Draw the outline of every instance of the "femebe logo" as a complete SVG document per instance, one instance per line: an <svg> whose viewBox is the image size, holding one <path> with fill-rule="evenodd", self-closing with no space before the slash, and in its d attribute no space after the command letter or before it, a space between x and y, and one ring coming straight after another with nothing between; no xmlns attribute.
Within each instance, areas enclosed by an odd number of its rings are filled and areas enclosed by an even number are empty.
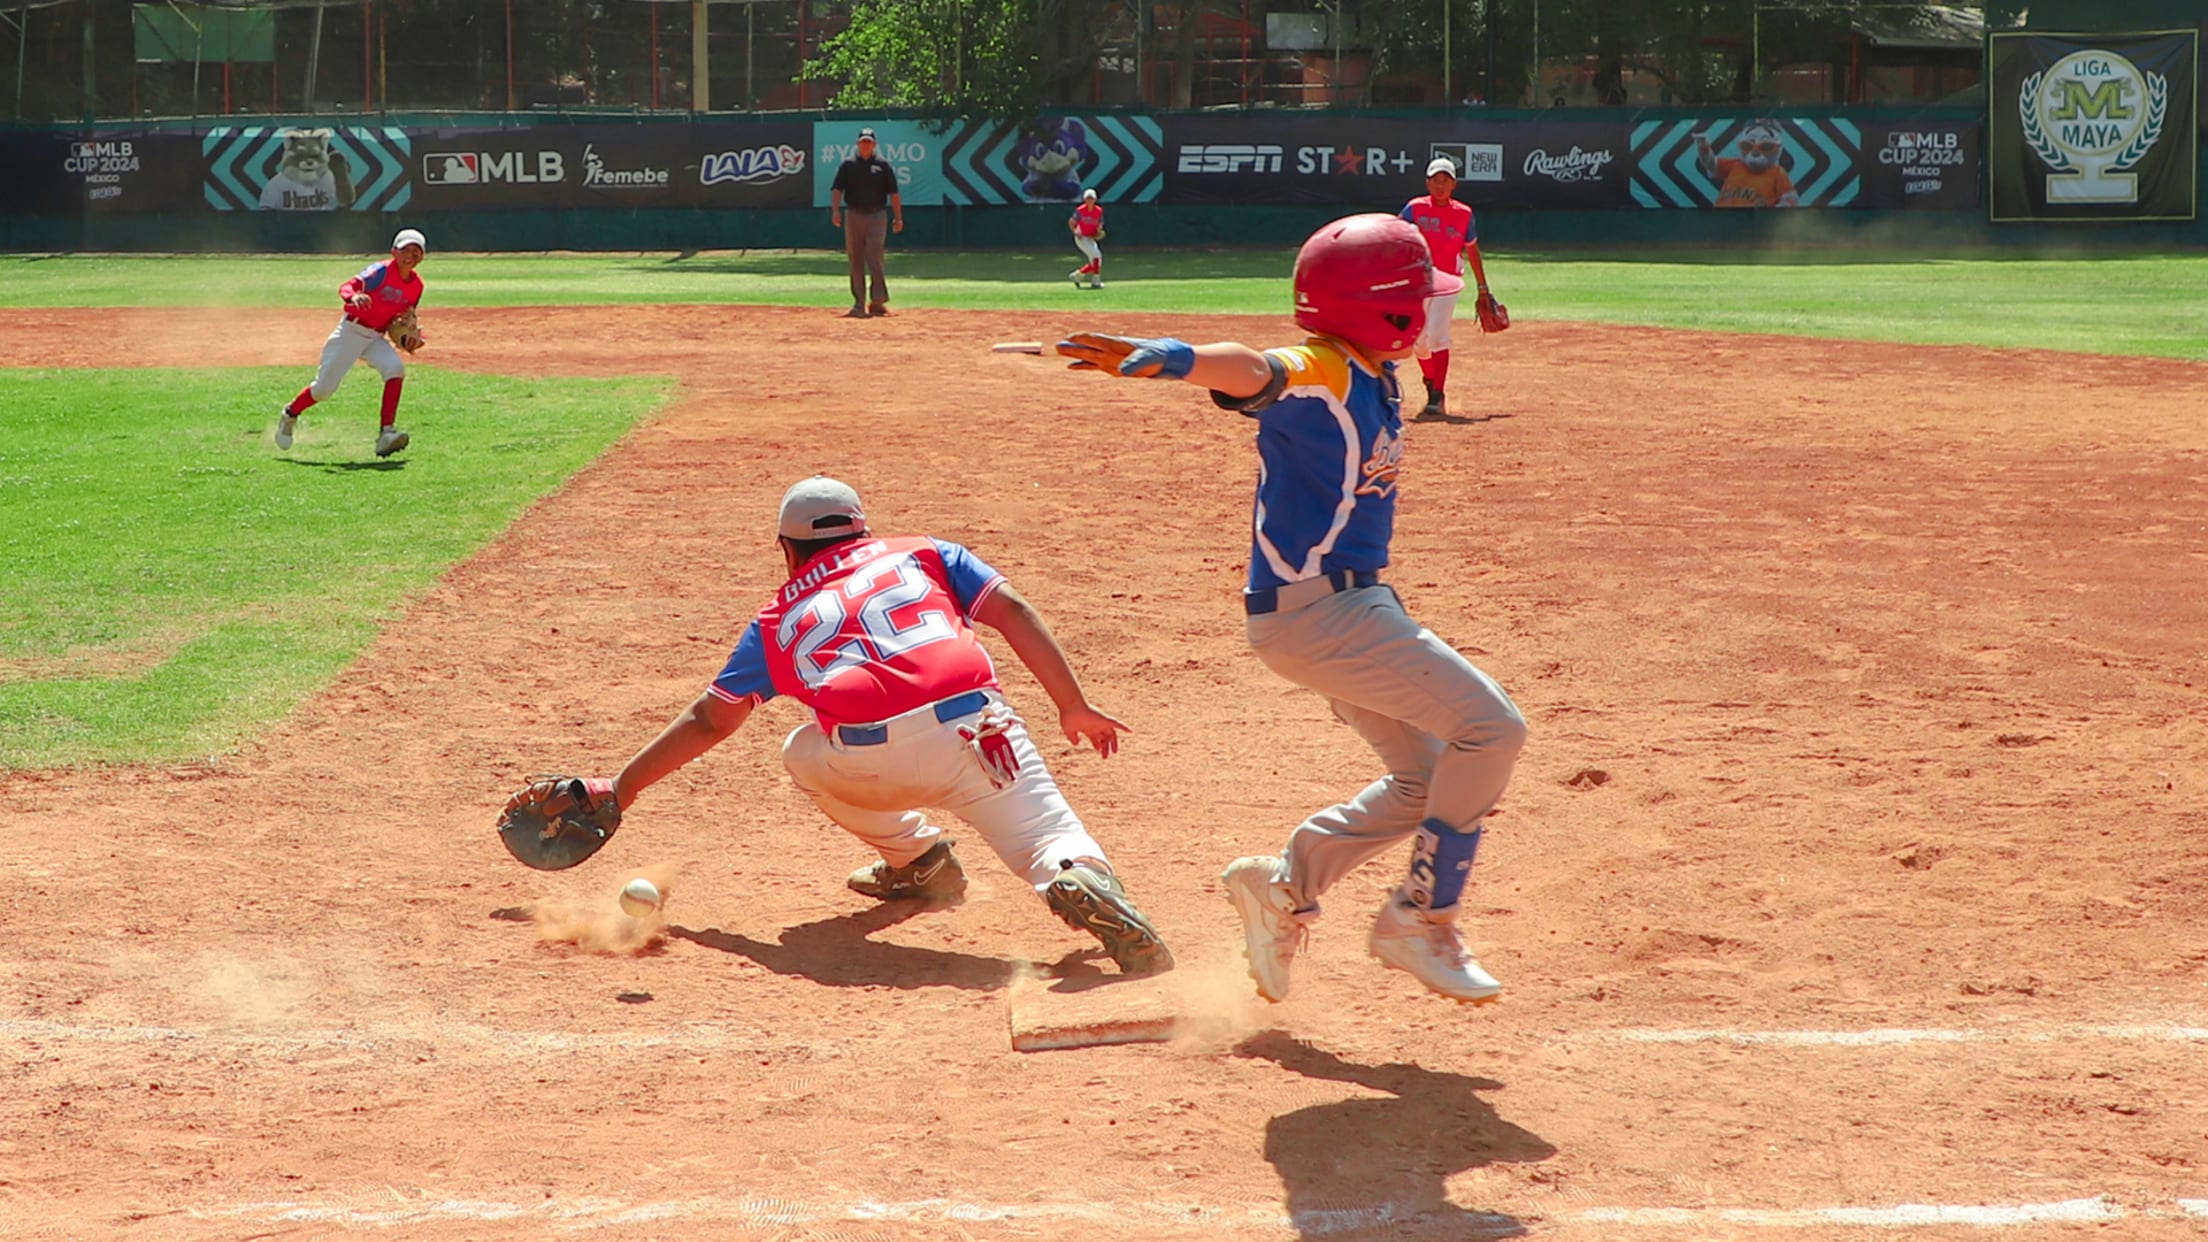
<svg viewBox="0 0 2208 1242"><path fill-rule="evenodd" d="M1268 144L1217 144L1213 145L1185 145L1180 148L1176 171L1183 174L1276 173L1282 172L1284 150L1281 146Z"/></svg>
<svg viewBox="0 0 2208 1242"><path fill-rule="evenodd" d="M2164 132L2170 91L2165 76L2143 72L2127 58L2107 49L2089 49L2071 54L2023 80L2017 104L2025 140L2050 170L2045 182L2048 203L2137 203L2138 177L2127 172L2149 153Z"/></svg>
<svg viewBox="0 0 2208 1242"><path fill-rule="evenodd" d="M422 180L428 185L471 185L500 183L523 184L563 182L565 178L564 158L559 151L509 151L494 153L425 153L422 158Z"/></svg>

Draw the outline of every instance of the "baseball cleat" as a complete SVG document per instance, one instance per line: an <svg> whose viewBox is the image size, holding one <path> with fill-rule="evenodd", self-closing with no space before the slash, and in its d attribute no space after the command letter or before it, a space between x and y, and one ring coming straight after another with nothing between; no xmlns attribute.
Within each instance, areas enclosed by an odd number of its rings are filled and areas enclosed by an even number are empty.
<svg viewBox="0 0 2208 1242"><path fill-rule="evenodd" d="M1237 859L1221 873L1227 896L1242 919L1250 975L1262 997L1277 1002L1286 999L1289 991L1291 966L1308 935L1308 920L1296 912L1294 899L1284 882L1286 863L1278 856L1255 856Z"/></svg>
<svg viewBox="0 0 2208 1242"><path fill-rule="evenodd" d="M855 303L843 317L861 319L869 317L867 310L863 305Z"/></svg>
<svg viewBox="0 0 2208 1242"><path fill-rule="evenodd" d="M895 867L883 859L853 872L846 881L847 887L860 894L882 900L922 899L931 902L951 901L964 893L967 883L963 870L951 848L953 842L945 837L909 864Z"/></svg>
<svg viewBox="0 0 2208 1242"><path fill-rule="evenodd" d="M1173 956L1153 927L1129 899L1117 877L1088 865L1067 863L1045 891L1046 905L1069 926L1096 936L1124 974L1149 974L1170 970L1174 964Z"/></svg>
<svg viewBox="0 0 2208 1242"><path fill-rule="evenodd" d="M1463 947L1453 923L1430 920L1419 911L1392 894L1375 919L1368 942L1371 953L1385 965L1408 972L1431 990L1462 1003L1485 1004L1497 1000L1503 988Z"/></svg>
<svg viewBox="0 0 2208 1242"><path fill-rule="evenodd" d="M1418 417L1428 419L1445 417L1446 413L1445 394L1439 389L1432 389L1429 393L1428 399Z"/></svg>
<svg viewBox="0 0 2208 1242"><path fill-rule="evenodd" d="M374 450L376 457L387 457L407 447L410 441L409 434L393 426L386 426L381 429L376 440Z"/></svg>
<svg viewBox="0 0 2208 1242"><path fill-rule="evenodd" d="M892 313L886 303L877 302L869 305L867 309L868 317L887 317Z"/></svg>
<svg viewBox="0 0 2208 1242"><path fill-rule="evenodd" d="M288 406L281 411L276 427L274 439L276 447L281 450L289 450L293 444L297 416L289 411Z"/></svg>

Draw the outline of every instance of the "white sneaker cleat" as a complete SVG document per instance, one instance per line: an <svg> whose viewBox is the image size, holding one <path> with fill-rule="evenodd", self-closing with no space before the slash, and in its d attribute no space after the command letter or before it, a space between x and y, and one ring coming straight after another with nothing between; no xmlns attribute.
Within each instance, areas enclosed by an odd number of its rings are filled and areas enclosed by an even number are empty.
<svg viewBox="0 0 2208 1242"><path fill-rule="evenodd" d="M1102 289L1104 286L1104 282L1101 276L1099 275L1092 278L1091 287L1095 289Z"/></svg>
<svg viewBox="0 0 2208 1242"><path fill-rule="evenodd" d="M1283 881L1287 864L1277 856L1255 856L1237 859L1221 873L1227 895L1242 919L1250 975L1262 996L1273 1002L1285 1000L1289 992L1291 968L1308 935L1308 919L1297 914L1294 900Z"/></svg>
<svg viewBox="0 0 2208 1242"><path fill-rule="evenodd" d="M382 428L377 437L374 450L377 457L387 457L407 447L410 441L409 433L392 426Z"/></svg>
<svg viewBox="0 0 2208 1242"><path fill-rule="evenodd" d="M1503 987L1464 949L1453 923L1430 920L1393 894L1375 919L1368 942L1371 953L1385 965L1408 972L1432 991L1463 1003L1486 1004L1498 999Z"/></svg>
<svg viewBox="0 0 2208 1242"><path fill-rule="evenodd" d="M289 450L293 444L297 416L289 412L288 406L281 410L274 437L276 447L281 450Z"/></svg>

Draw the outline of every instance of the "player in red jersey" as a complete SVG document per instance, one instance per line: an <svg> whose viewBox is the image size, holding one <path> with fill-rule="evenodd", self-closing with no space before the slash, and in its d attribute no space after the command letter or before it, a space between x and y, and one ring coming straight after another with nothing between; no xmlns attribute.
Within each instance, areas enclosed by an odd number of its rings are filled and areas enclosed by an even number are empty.
<svg viewBox="0 0 2208 1242"><path fill-rule="evenodd" d="M1066 802L1017 714L1004 702L990 658L970 626L975 621L1000 633L1057 705L1063 735L1110 757L1127 726L1092 706L1043 618L994 570L958 543L924 537L873 537L856 491L820 475L791 486L780 506L778 539L790 576L744 631L726 665L710 686L610 783L624 810L647 788L734 734L766 699L788 694L810 709L814 718L788 734L782 755L793 780L828 817L875 849L881 860L851 875L848 887L876 899L956 897L967 883L950 843L917 807L940 807L972 825L1011 870L1028 881L1062 920L1097 937L1124 972L1170 969L1172 955L1124 890L1103 850Z"/></svg>
<svg viewBox="0 0 2208 1242"><path fill-rule="evenodd" d="M397 316L419 305L425 288L416 270L427 250L423 233L414 229L403 229L394 237L389 260L374 263L338 287L345 314L325 343L315 378L282 408L274 437L279 450L292 447L297 419L305 410L334 394L349 368L358 360L365 360L385 379L379 431L374 452L384 458L408 446L409 435L394 425L406 368L398 351L383 334Z"/></svg>
<svg viewBox="0 0 2208 1242"><path fill-rule="evenodd" d="M1077 206L1068 222L1077 247L1086 258L1084 265L1070 273L1074 284L1078 289L1086 279L1091 287L1101 289L1104 284L1101 273L1102 254L1100 243L1105 234L1103 222L1104 211L1099 203L1096 189L1084 189L1081 203Z"/></svg>
<svg viewBox="0 0 2208 1242"><path fill-rule="evenodd" d="M1428 194L1410 199L1398 214L1419 228L1430 249L1435 270L1450 275L1460 275L1460 258L1469 261L1480 295L1489 292L1477 239L1475 218L1471 207L1452 198L1457 181L1454 163L1446 155L1434 158L1427 167ZM1446 415L1445 391L1450 361L1451 325L1458 294L1453 292L1428 299L1426 325L1415 351L1428 394L1420 418L1440 418Z"/></svg>

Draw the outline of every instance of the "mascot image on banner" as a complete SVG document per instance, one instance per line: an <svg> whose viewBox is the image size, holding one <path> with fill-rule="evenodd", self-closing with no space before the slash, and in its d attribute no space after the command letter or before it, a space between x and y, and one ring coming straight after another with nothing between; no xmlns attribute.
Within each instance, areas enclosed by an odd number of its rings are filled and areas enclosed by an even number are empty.
<svg viewBox="0 0 2208 1242"><path fill-rule="evenodd" d="M1080 199L1082 187L1080 177L1082 165L1091 157L1086 129L1079 120L1070 118L1041 118L1025 127L1016 151L1019 169L1024 175L1021 192L1031 202L1065 202Z"/></svg>
<svg viewBox="0 0 2208 1242"><path fill-rule="evenodd" d="M1720 208L1763 208L1800 206L1800 198L1790 176L1781 163L1784 147L1783 130L1777 121L1757 120L1745 127L1737 137L1738 158L1715 157L1709 135L1695 134L1698 163L1703 174L1718 184L1714 205Z"/></svg>
<svg viewBox="0 0 2208 1242"><path fill-rule="evenodd" d="M331 149L333 133L328 128L281 130L282 156L275 173L262 188L258 204L264 209L286 211L330 211L352 206L356 193L345 157Z"/></svg>

